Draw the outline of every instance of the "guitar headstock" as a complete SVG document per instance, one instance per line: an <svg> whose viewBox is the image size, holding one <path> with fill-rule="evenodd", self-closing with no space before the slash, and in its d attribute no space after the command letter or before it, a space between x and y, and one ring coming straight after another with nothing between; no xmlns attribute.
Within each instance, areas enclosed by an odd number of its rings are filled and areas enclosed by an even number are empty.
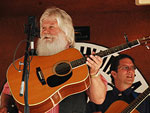
<svg viewBox="0 0 150 113"><path fill-rule="evenodd" d="M149 44L150 43L150 36L144 37L143 38L139 39L139 41L141 45L145 45L147 47L147 49L150 49L150 44ZM148 44L149 44L149 45Z"/></svg>

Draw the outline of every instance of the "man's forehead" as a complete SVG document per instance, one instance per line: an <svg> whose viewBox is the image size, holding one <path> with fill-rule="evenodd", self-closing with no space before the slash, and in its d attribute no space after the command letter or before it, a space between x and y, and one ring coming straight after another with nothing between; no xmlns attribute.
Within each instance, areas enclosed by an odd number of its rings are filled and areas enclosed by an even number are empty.
<svg viewBox="0 0 150 113"><path fill-rule="evenodd" d="M42 23L52 23L56 24L57 22L57 21L56 17L52 16L50 16L42 19Z"/></svg>
<svg viewBox="0 0 150 113"><path fill-rule="evenodd" d="M131 59L127 58L123 58L125 59L121 59L119 62L119 64L133 64L134 65Z"/></svg>

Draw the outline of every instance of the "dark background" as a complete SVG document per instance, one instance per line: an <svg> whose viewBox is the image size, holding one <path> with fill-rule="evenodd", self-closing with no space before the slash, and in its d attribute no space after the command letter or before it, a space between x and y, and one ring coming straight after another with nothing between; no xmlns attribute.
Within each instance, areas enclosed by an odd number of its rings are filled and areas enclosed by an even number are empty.
<svg viewBox="0 0 150 113"><path fill-rule="evenodd" d="M22 40L26 39L27 36L24 32L24 24L26 24L28 16L36 16L38 21L41 15L45 9L51 6L55 6L65 10L69 14L70 14L73 20L74 26L90 26L90 40L84 40L84 42L89 42L106 46L107 47L111 47L119 45L125 43L124 34L125 32L128 36L128 40L131 41L150 35L150 5L139 6L135 5L135 0L1 0L0 5L0 56L1 54L0 63L0 93L6 80L6 75L8 66L12 63L13 55L18 43ZM135 60L137 66L145 78L148 83L150 83L150 69L149 71L150 63L150 50L148 50L143 46L138 46L138 47L128 50L124 52L132 56ZM18 58L24 55L25 46L25 42L19 49L17 53L17 58Z"/></svg>

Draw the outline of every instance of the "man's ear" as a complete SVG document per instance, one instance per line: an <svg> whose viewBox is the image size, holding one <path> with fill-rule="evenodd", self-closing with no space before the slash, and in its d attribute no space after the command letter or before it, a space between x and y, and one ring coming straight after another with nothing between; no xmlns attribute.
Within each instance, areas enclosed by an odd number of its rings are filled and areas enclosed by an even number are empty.
<svg viewBox="0 0 150 113"><path fill-rule="evenodd" d="M111 75L115 78L117 75L118 74L114 71L111 71Z"/></svg>

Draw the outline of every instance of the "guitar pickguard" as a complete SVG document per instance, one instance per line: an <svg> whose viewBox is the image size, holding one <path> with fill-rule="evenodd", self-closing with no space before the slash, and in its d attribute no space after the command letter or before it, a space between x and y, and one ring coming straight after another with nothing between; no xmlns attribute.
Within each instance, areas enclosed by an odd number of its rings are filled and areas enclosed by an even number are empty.
<svg viewBox="0 0 150 113"><path fill-rule="evenodd" d="M70 78L71 78L72 74L72 72L68 74L69 75L63 76L53 75L47 78L47 82L48 86L53 87L55 87L64 83L65 82Z"/></svg>

